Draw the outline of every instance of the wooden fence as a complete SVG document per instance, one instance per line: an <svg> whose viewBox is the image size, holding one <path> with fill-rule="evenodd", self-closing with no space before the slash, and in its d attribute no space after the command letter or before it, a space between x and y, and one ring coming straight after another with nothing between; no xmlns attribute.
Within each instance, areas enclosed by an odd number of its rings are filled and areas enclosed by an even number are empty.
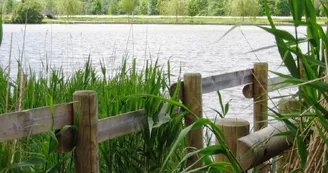
<svg viewBox="0 0 328 173"><path fill-rule="evenodd" d="M0 115L0 142L26 137L35 134L46 133L50 128L53 121L55 130L59 130L63 128L67 125L72 125L78 122L78 131L75 135L70 129L58 136L59 146L57 152L65 152L70 151L73 147L73 138L77 139L75 154L75 169L77 173L88 172L98 172L98 143L118 137L140 131L144 125L144 110L135 111L98 120L98 112L97 97L95 91L76 91L73 95L73 102L55 105L53 111L51 107L45 107ZM202 116L202 94L242 85L245 85L243 92L246 97L254 99L254 125L256 132L244 137L238 139L231 145L238 145L235 153L244 169L247 170L280 153L291 145L284 140L280 140L279 146L284 146L271 152L271 148L276 141L272 136L279 131L275 129L286 130L285 126L281 124L277 127L269 127L265 128L267 121L267 93L273 88L269 85L283 80L279 78L274 78L268 81L268 66L264 63L259 63L254 65L254 69L246 70L214 76L202 78L200 74L185 74L181 89L180 98L187 107L200 117ZM198 148L203 148L203 137L202 129L194 131L187 136L187 143L191 146ZM185 123L187 126L195 121L195 117L186 114ZM199 158L196 155L188 160L189 165ZM176 84L171 86L171 91L175 90ZM258 144L262 146L257 148L250 149ZM259 143L265 140L269 140L264 144ZM248 153L246 158L244 153Z"/></svg>

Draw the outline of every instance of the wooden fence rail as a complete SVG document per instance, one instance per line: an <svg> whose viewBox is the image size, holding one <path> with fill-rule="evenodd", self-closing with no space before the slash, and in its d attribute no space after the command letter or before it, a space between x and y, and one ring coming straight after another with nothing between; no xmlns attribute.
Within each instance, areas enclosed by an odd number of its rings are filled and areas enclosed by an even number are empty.
<svg viewBox="0 0 328 173"><path fill-rule="evenodd" d="M75 102L55 105L52 112L52 107L45 107L0 115L0 142L26 137L35 134L46 133L50 128L53 121L54 123L54 130L62 129L66 125L72 125L78 123L79 127L77 134L69 133L58 137L61 139L67 135L66 138L73 138L73 135L77 135L78 140L75 152L75 168L76 172L98 172L98 149L97 147L98 143L118 137L140 131L144 126L144 120L145 114L144 110L140 110L126 113L98 120L97 99L95 91L76 91L73 96ZM268 77L258 76L254 77L254 69L250 69L209 77L201 78L200 74L185 74L185 82L182 86L180 97L185 105L189 107L195 114L202 116L202 94L237 86L242 85L246 85L245 90L249 93L249 97L256 99L254 89L256 86L256 80ZM192 135L187 138L192 141L190 145L197 148L202 147L203 143L202 131L193 132L201 135ZM267 102L263 96L263 92L270 91L271 84L283 81L281 78L273 78L265 83L269 85L269 89L262 89L259 96L262 96L259 101ZM245 139L253 138L254 134L249 135L239 139L237 143L241 143ZM61 146L68 145L67 149L59 150L64 152L74 147L69 144L61 144ZM196 119L191 119L186 116L187 124L191 124ZM257 160L246 165L256 166L259 161ZM171 85L170 92L175 91L176 85ZM276 150L272 156L279 153L284 147ZM164 116L165 107L163 109L160 116ZM260 138L264 140L271 136L264 136ZM268 110L261 109L260 114ZM243 143L243 149L249 146ZM262 87L263 83L260 82L258 87ZM265 160L259 158L260 163ZM251 167L245 165L245 169ZM259 75L263 75L260 71ZM75 122L78 118L79 122ZM261 133L261 130L256 133Z"/></svg>

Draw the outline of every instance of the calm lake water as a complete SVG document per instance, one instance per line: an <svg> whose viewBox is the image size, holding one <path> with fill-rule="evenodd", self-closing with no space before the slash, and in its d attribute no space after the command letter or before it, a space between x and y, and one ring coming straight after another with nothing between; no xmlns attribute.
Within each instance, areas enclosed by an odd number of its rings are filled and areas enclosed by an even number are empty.
<svg viewBox="0 0 328 173"><path fill-rule="evenodd" d="M272 48L254 53L249 53L250 51L275 44L275 40L270 34L254 26L242 26L235 29L221 39L220 38L233 26L215 25L122 25L117 24L91 25L86 24L80 25L56 25L44 25L27 25L24 53L24 63L26 67L30 66L38 72L43 73L42 68L42 62L46 62L46 56L48 59L48 64L55 68L62 66L67 74L77 69L82 67L86 59L90 54L94 66L99 68L101 59L104 61L108 69L112 71L121 64L122 57L126 56L130 57L130 63L133 56L137 59L137 63L140 70L144 65L146 60L159 60L160 64L165 65L169 59L171 63L171 70L176 80L181 67L182 74L193 72L201 73L203 77L252 68L254 63L259 62L269 62L269 70L283 72L287 71L281 65L281 60L276 48ZM13 61L12 65L13 73L17 73L17 65L16 60L19 59L19 55L23 48L24 25L4 25L4 40L0 50L0 66L5 67L8 65L10 38L10 33L14 33L13 40ZM221 91L224 103L230 100L230 109L228 117L236 117L246 119L252 123L252 100L244 98L241 91L243 87L235 87ZM212 93L203 95L204 111L205 116L212 118L215 116L211 108L220 110L218 98L216 93ZM292 32L294 28L286 26L282 28ZM276 92L269 95L273 96L280 95Z"/></svg>

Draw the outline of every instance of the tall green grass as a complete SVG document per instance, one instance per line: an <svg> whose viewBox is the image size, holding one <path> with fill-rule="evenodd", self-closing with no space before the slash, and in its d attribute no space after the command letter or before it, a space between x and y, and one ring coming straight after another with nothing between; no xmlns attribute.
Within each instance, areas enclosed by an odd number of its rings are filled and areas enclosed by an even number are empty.
<svg viewBox="0 0 328 173"><path fill-rule="evenodd" d="M140 95L152 95L160 97L164 97L167 87L167 80L170 74L164 74L162 69L157 62L147 63L142 71L137 71L136 59L132 60L132 66L128 66L127 59L122 60L122 65L119 72L109 78L104 63L100 63L101 69L101 75L92 67L90 59L85 64L84 68L76 71L72 75L68 76L64 74L63 69L49 70L47 75L37 75L31 69L24 84L23 109L27 109L68 102L71 102L73 93L78 90L96 90L98 97L98 103L99 119L124 113L140 109L145 109L148 117L148 128L142 132L120 137L109 141L103 142L99 145L99 150L100 172L157 172L164 161L165 157L169 151L182 128L182 121L168 112L168 116L171 115L172 119L161 125L158 116L159 112L162 108L164 101L150 97L144 97ZM47 134L41 134L32 136L18 140L18 144L13 150L10 142L0 143L0 172L44 172L48 171L69 172L74 172L73 153L58 154L53 151L51 132ZM7 103L9 106L9 111L14 111L18 104L19 80L11 81L11 86L8 104L5 99L6 87L8 74L0 68L0 113L4 113L4 108ZM178 150L166 168L168 172L173 168L176 162L180 161L183 156L184 142L180 142ZM10 164L11 155L14 155L14 159L13 164ZM154 125L159 126L154 128L149 124L153 121Z"/></svg>
<svg viewBox="0 0 328 173"><path fill-rule="evenodd" d="M327 71L328 61L327 57L328 49L328 33L322 26L318 24L314 5L312 0L289 0L289 5L293 19L290 23L294 25L295 34L289 33L276 27L272 19L268 6L266 4L266 13L271 27L261 27L265 30L270 33L275 37L278 49L281 57L290 74L275 73L287 79L282 83L288 83L297 86L299 90L294 97L299 99L301 106L300 114L281 115L273 110L277 119L286 123L290 131L284 134L294 139L293 146L294 152L290 153L289 158L286 158L286 164L284 168L279 171L286 172L328 172L327 154L328 136L328 109L327 101L328 97L327 93L328 85ZM299 34L299 27L306 27L306 35ZM307 50L301 50L301 44L307 44ZM298 120L298 125L291 124L291 119ZM324 4L322 4L328 17L328 11Z"/></svg>

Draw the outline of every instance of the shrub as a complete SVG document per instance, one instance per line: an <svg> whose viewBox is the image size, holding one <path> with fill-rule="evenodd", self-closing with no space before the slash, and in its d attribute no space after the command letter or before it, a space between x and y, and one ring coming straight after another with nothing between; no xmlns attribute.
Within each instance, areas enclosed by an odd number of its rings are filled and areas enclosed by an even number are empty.
<svg viewBox="0 0 328 173"><path fill-rule="evenodd" d="M43 15L41 14L42 8L41 4L37 2L33 1L26 1L28 2L20 3L18 4L15 9L12 18L12 22L15 23L25 23L25 19L26 21L26 23L41 23L43 18Z"/></svg>

